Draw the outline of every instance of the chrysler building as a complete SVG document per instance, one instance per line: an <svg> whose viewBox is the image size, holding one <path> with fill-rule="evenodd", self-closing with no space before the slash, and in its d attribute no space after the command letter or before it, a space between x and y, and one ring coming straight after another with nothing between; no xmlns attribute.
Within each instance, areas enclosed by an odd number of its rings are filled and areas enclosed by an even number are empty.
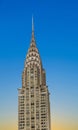
<svg viewBox="0 0 78 130"><path fill-rule="evenodd" d="M22 87L18 89L18 130L51 130L50 123L50 108L49 93L48 86L46 84L46 76L45 69L43 67L40 55L37 46L36 48L36 43L34 35L34 28L33 17L32 20L32 35L30 45L26 58L24 68L22 75Z"/></svg>

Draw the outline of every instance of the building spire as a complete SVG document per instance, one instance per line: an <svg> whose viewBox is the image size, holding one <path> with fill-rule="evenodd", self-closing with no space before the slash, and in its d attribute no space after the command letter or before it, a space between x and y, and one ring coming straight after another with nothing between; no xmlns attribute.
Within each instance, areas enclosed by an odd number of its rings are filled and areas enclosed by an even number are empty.
<svg viewBox="0 0 78 130"><path fill-rule="evenodd" d="M33 14L32 17L32 32L34 32L34 25Z"/></svg>
<svg viewBox="0 0 78 130"><path fill-rule="evenodd" d="M33 14L32 17L32 37L31 42L31 46L37 46L35 44L34 31L34 25Z"/></svg>

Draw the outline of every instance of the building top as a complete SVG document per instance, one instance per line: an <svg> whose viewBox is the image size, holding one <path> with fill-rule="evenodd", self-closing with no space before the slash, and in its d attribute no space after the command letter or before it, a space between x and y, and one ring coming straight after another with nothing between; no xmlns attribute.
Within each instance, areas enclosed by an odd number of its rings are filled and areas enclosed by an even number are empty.
<svg viewBox="0 0 78 130"><path fill-rule="evenodd" d="M31 64L35 64L39 66L42 66L41 61L41 60L38 49L36 46L36 43L34 33L34 21L32 16L32 34L30 46L28 50L27 57L26 55L25 67L26 67Z"/></svg>

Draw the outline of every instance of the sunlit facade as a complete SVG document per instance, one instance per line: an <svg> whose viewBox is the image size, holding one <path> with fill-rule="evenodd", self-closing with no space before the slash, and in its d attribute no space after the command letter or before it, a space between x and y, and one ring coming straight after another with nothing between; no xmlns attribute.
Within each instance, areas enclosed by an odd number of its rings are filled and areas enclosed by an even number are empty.
<svg viewBox="0 0 78 130"><path fill-rule="evenodd" d="M28 50L27 56L26 57L24 69L22 75L22 88L19 88L18 91L18 130L51 130L50 127L50 110L49 93L48 88L46 84L46 74L44 69L43 68L41 59L39 53L38 49L37 49L35 40L34 35L34 29L33 18L32 20L32 36L31 40L30 47Z"/></svg>

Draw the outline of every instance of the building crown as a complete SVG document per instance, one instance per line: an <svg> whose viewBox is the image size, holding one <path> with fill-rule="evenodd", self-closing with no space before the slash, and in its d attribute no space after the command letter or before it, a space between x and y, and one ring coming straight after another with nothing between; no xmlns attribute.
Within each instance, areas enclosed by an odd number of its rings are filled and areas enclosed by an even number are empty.
<svg viewBox="0 0 78 130"><path fill-rule="evenodd" d="M34 33L34 21L32 16L32 36L30 46L29 50L28 48L28 53L27 53L25 65L26 67L31 64L35 64L39 66L41 66L41 61L38 49L37 50L36 43Z"/></svg>

